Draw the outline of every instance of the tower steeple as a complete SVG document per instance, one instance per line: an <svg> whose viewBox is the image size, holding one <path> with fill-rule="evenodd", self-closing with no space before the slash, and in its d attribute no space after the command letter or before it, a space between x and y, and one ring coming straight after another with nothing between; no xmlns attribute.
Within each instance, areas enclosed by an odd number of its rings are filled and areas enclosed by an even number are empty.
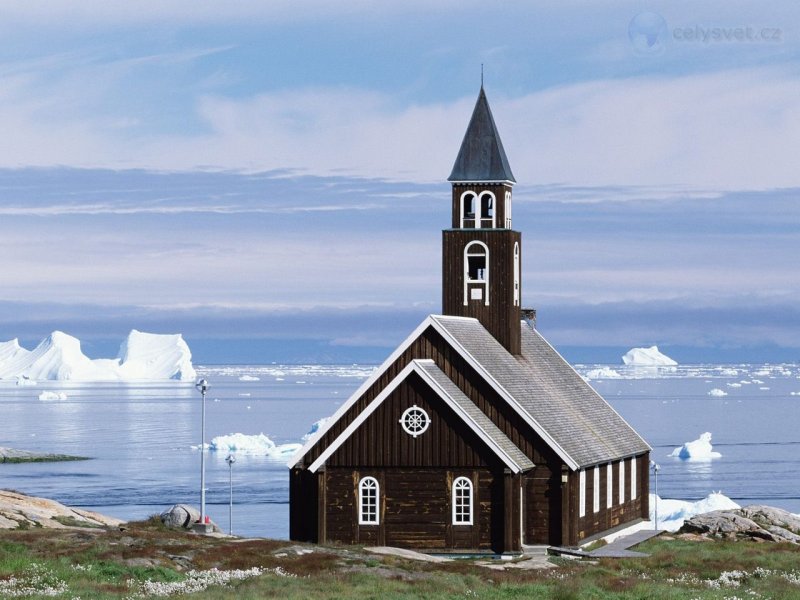
<svg viewBox="0 0 800 600"><path fill-rule="evenodd" d="M511 193L515 180L507 158L484 90L482 86L448 182L452 183L452 227L443 231L443 314L474 317L512 354L520 354L521 234L511 229Z"/></svg>
<svg viewBox="0 0 800 600"><path fill-rule="evenodd" d="M451 173L448 182L504 182L515 183L492 113L487 100L483 86L481 87L476 104Z"/></svg>

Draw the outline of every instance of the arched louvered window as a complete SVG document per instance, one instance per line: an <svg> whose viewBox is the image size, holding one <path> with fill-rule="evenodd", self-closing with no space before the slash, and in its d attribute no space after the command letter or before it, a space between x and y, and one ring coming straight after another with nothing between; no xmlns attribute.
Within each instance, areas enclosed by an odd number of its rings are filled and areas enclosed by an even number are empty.
<svg viewBox="0 0 800 600"><path fill-rule="evenodd" d="M476 212L477 196L473 191L467 191L462 194L460 199L461 211L461 228L474 228L478 227Z"/></svg>
<svg viewBox="0 0 800 600"><path fill-rule="evenodd" d="M473 521L473 490L472 481L465 477L457 477L453 483L452 490L452 499L453 525L472 525Z"/></svg>
<svg viewBox="0 0 800 600"><path fill-rule="evenodd" d="M505 193L505 229L511 229L512 225L512 213L511 196L511 192L507 191Z"/></svg>
<svg viewBox="0 0 800 600"><path fill-rule="evenodd" d="M480 214L478 215L479 227L484 228L495 228L495 195L491 192L485 191L480 194Z"/></svg>
<svg viewBox="0 0 800 600"><path fill-rule="evenodd" d="M470 300L483 300L485 305L489 306L489 249L484 243L477 241L472 241L466 245L464 252L464 305L467 306Z"/></svg>
<svg viewBox="0 0 800 600"><path fill-rule="evenodd" d="M380 493L378 481L373 477L362 477L359 483L359 496L358 500L359 512L359 524L364 525L375 525L379 524L379 505Z"/></svg>

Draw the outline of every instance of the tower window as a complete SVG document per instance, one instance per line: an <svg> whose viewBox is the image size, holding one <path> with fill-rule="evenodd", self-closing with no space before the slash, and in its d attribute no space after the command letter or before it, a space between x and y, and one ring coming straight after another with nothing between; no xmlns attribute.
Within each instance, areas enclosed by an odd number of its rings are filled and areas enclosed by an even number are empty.
<svg viewBox="0 0 800 600"><path fill-rule="evenodd" d="M366 525L375 525L379 524L378 508L379 504L379 485L377 481L374 477L363 477L359 483L359 524Z"/></svg>
<svg viewBox="0 0 800 600"><path fill-rule="evenodd" d="M472 241L465 247L464 254L464 305L468 305L469 300L484 300L485 305L489 306L489 252L488 248L484 243L477 241Z"/></svg>
<svg viewBox="0 0 800 600"><path fill-rule="evenodd" d="M462 194L461 199L461 228L473 228L477 227L476 218L476 209L477 197L475 193L471 191L467 191Z"/></svg>
<svg viewBox="0 0 800 600"><path fill-rule="evenodd" d="M460 525L471 525L473 522L472 482L467 477L458 477L454 482L452 488L452 498L453 524Z"/></svg>
<svg viewBox="0 0 800 600"><path fill-rule="evenodd" d="M511 192L506 190L505 195L505 228L510 229L512 226Z"/></svg>
<svg viewBox="0 0 800 600"><path fill-rule="evenodd" d="M481 228L494 228L495 224L494 201L495 200L494 195L490 192L482 192L480 198L480 212L479 219Z"/></svg>

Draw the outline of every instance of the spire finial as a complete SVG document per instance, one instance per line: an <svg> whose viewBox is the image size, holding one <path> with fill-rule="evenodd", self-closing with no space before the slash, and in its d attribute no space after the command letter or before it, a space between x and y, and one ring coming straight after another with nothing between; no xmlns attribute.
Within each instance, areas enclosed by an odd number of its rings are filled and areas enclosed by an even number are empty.
<svg viewBox="0 0 800 600"><path fill-rule="evenodd" d="M484 65L485 64L481 63L481 90L484 86Z"/></svg>

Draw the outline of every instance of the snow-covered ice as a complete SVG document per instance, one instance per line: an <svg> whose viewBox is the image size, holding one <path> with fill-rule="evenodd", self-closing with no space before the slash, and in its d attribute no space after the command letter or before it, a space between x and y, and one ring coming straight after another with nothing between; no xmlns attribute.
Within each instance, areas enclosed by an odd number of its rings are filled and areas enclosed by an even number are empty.
<svg viewBox="0 0 800 600"><path fill-rule="evenodd" d="M738 504L720 492L712 492L707 497L695 502L660 498L651 493L649 502L651 522L655 518L656 502L657 502L658 517L657 528L670 531L677 531L683 525L684 521L696 515L718 510L729 510L741 508Z"/></svg>
<svg viewBox="0 0 800 600"><path fill-rule="evenodd" d="M676 361L660 352L657 346L655 345L648 348L633 348L626 353L622 358L624 364L630 366L674 366L678 364Z"/></svg>
<svg viewBox="0 0 800 600"><path fill-rule="evenodd" d="M301 444L297 443L277 444L264 434L250 435L239 433L214 437L208 448L213 451L263 456L278 459L286 459L300 449Z"/></svg>
<svg viewBox="0 0 800 600"><path fill-rule="evenodd" d="M712 396L719 397L728 396L727 392L726 392L721 389L717 388L713 388L707 392L707 395Z"/></svg>
<svg viewBox="0 0 800 600"><path fill-rule="evenodd" d="M38 399L42 401L67 400L67 394L63 392L44 391L39 394Z"/></svg>
<svg viewBox="0 0 800 600"><path fill-rule="evenodd" d="M600 367L602 368L591 369L585 373L585 377L591 380L598 379L612 379L620 378L620 374L615 370L609 367Z"/></svg>
<svg viewBox="0 0 800 600"><path fill-rule="evenodd" d="M712 435L710 432L705 432L696 440L687 442L680 447L674 449L670 456L679 458L683 460L708 460L721 457L720 453L714 451L711 443Z"/></svg>
<svg viewBox="0 0 800 600"><path fill-rule="evenodd" d="M30 351L20 347L16 339L0 344L0 379L16 379L19 385L21 381L30 380L35 385L35 380L64 380L94 382L109 381L167 380L171 379L194 381L196 374L191 362L191 352L180 334L169 335L151 334L132 330L120 347L118 357L114 359L90 359L82 353L80 339L56 330L40 342L34 350Z"/></svg>

